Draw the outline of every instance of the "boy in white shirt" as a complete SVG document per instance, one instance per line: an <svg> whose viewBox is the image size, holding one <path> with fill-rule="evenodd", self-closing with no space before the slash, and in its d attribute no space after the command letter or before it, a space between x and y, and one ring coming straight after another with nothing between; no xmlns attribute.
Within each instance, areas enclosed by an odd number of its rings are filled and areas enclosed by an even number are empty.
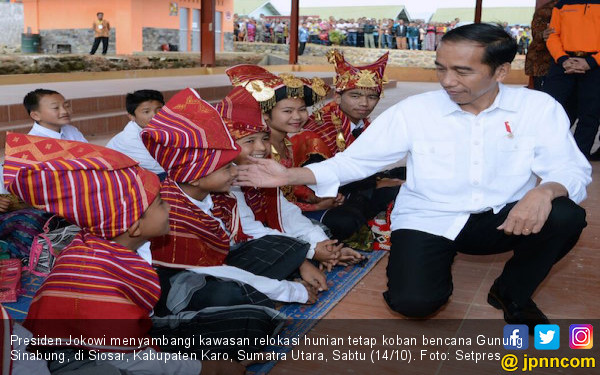
<svg viewBox="0 0 600 375"><path fill-rule="evenodd" d="M75 127L70 125L72 110L70 102L65 99L63 95L53 90L41 89L37 89L28 93L23 100L23 104L29 115L35 121L32 128L28 134L31 135L59 139L83 142L88 142L81 132Z"/></svg>
<svg viewBox="0 0 600 375"><path fill-rule="evenodd" d="M126 155L139 162L140 166L158 175L165 173L164 169L160 165L150 154L142 142L140 134L152 118L165 104L163 95L157 90L138 90L132 93L127 94L126 99L126 107L130 121L121 132L116 135L107 143L106 147L116 150Z"/></svg>

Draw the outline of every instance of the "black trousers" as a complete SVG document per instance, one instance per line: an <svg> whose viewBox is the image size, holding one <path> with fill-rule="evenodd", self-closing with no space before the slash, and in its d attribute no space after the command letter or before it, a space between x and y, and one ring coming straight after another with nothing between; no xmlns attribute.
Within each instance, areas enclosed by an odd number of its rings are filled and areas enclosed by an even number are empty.
<svg viewBox="0 0 600 375"><path fill-rule="evenodd" d="M590 155L600 123L600 68L590 70L583 74L565 74L563 67L554 62L544 80L543 90L557 100L568 111L568 103L569 99L574 100L575 110L575 116L571 117L579 119L574 135L575 140L579 148L585 156Z"/></svg>
<svg viewBox="0 0 600 375"><path fill-rule="evenodd" d="M102 42L102 55L106 55L108 48L108 44L109 38L107 37L96 37L93 44L92 49L90 53L92 55L94 55L99 46L100 42Z"/></svg>
<svg viewBox="0 0 600 375"><path fill-rule="evenodd" d="M552 202L552 209L547 221L540 233L527 236L507 235L496 229L506 218L509 212L516 203L509 204L496 214L491 211L471 215L467 223L454 241L446 238L415 230L397 230L392 233L392 247L387 269L388 289L384 294L385 300L392 309L410 317L425 317L434 313L447 302L453 291L451 268L456 252L478 255L502 253L513 250L515 255L505 264L503 272L496 281L500 291L518 303L527 301L547 275L552 267L573 248L586 224L585 217L585 210L566 197L559 197Z"/></svg>
<svg viewBox="0 0 600 375"><path fill-rule="evenodd" d="M399 187L389 187L385 188L363 190L351 193L344 203L340 206L327 210L320 221L331 230L332 238L342 241L349 238L371 219L380 212L386 210L388 206L396 197L399 191Z"/></svg>
<svg viewBox="0 0 600 375"><path fill-rule="evenodd" d="M309 243L297 239L284 236L274 235L268 235L263 237L245 242L240 247L230 250L227 256L225 263L228 265L237 267L257 275L279 280L296 277L298 269L303 262L310 247Z"/></svg>
<svg viewBox="0 0 600 375"><path fill-rule="evenodd" d="M299 42L299 46L298 55L303 55L305 49L306 43L307 42Z"/></svg>

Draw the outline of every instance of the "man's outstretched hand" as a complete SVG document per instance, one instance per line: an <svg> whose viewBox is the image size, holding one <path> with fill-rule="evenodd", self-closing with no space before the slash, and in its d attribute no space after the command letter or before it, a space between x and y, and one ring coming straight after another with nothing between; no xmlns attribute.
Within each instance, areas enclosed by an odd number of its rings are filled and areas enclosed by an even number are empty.
<svg viewBox="0 0 600 375"><path fill-rule="evenodd" d="M234 184L240 186L265 187L274 187L283 186L288 184L287 172L287 168L272 159L258 159L251 157L247 158L253 163L238 166L238 175Z"/></svg>

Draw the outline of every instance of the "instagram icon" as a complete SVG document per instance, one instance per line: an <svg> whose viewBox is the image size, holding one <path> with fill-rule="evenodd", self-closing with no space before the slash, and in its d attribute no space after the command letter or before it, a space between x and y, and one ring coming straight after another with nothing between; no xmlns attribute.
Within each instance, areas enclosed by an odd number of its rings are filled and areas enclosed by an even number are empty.
<svg viewBox="0 0 600 375"><path fill-rule="evenodd" d="M569 345L571 349L591 349L593 346L593 326L589 324L576 324L570 325L569 334Z"/></svg>

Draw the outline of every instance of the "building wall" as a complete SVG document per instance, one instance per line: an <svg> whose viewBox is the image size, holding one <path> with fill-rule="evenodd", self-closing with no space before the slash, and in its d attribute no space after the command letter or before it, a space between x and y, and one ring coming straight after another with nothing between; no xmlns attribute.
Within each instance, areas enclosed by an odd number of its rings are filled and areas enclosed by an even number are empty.
<svg viewBox="0 0 600 375"><path fill-rule="evenodd" d="M42 30L44 35L49 36L55 30L70 30L91 29L94 20L98 11L103 11L105 19L109 21L112 28L116 29L116 39L110 41L116 47L115 52L121 54L130 54L134 52L146 50L155 40L172 38L172 31L158 32L152 32L148 40L144 41L144 28L150 28L168 30L180 30L179 14L170 16L170 3L177 3L178 8L200 9L201 1L197 0L50 0L23 0L24 12L24 24L21 30L30 27L34 33L38 33ZM233 30L233 0L216 0L216 11L222 12L222 35ZM191 29L191 15L186 28ZM84 47L76 47L77 50Z"/></svg>
<svg viewBox="0 0 600 375"><path fill-rule="evenodd" d="M148 27L144 27L142 32L143 38L143 51L158 51L161 49L161 45L166 44L179 45L179 29L161 28Z"/></svg>
<svg viewBox="0 0 600 375"><path fill-rule="evenodd" d="M21 43L21 34L23 30L24 21L23 4L15 3L0 3L0 46L18 47Z"/></svg>
<svg viewBox="0 0 600 375"><path fill-rule="evenodd" d="M57 29L47 30L43 29L40 31L41 41L41 53L51 54L58 52L58 45L71 45L71 53L89 53L94 41L94 34L92 30L87 28L81 29ZM116 28L111 28L110 32L108 54L116 54L116 38L117 32ZM102 45L101 43L96 53L99 54L102 52Z"/></svg>

